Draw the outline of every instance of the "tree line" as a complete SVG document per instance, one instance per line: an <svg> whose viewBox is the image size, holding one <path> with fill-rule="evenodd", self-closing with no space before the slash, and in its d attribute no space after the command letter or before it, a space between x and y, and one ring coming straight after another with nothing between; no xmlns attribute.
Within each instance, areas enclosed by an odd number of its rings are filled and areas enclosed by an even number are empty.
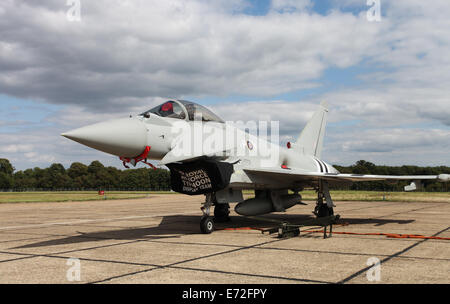
<svg viewBox="0 0 450 304"><path fill-rule="evenodd" d="M83 190L123 190L132 191L143 190L147 191L150 190L163 191L170 190L170 172L166 170L162 169L155 170L147 168L142 168L126 170L120 170L114 167L105 167L100 161L93 161L89 166L75 161L67 170L60 164L53 164L49 167L44 169L38 168L29 169L22 171L16 171L8 159L0 159L0 189L7 190L21 191L38 190L49 191L70 190L74 191Z"/></svg>
<svg viewBox="0 0 450 304"><path fill-rule="evenodd" d="M432 167L406 166L380 166L364 160L360 160L353 165L345 167L345 166L334 165L335 168L342 173L355 174L391 175L429 175L450 174L450 167L444 166ZM412 181L400 181L397 183L382 181L374 181L372 182L366 182L354 183L349 187L333 187L336 189L341 189L346 188L350 190L384 191L403 191L404 187ZM450 183L444 183L434 180L423 181L423 191L432 192L448 192Z"/></svg>
<svg viewBox="0 0 450 304"><path fill-rule="evenodd" d="M16 171L8 159L0 159L0 190L7 191L18 191L41 190L49 191L64 190L125 190L129 191L142 190L148 191L153 190L163 191L170 190L170 171L163 169L156 169L144 168L121 170L114 167L105 167L100 161L93 161L89 166L75 161L67 170L62 164L53 164L49 167L44 169L38 168ZM427 175L450 174L450 167L443 166L437 167L402 166L381 166L362 160L350 166L333 165L342 173L388 175ZM371 182L355 183L350 186L344 185L331 187L334 189L343 190L394 191L402 191L407 182L392 183L381 181L377 182ZM443 183L435 181L424 181L424 190L434 192L447 192L449 188L449 183Z"/></svg>

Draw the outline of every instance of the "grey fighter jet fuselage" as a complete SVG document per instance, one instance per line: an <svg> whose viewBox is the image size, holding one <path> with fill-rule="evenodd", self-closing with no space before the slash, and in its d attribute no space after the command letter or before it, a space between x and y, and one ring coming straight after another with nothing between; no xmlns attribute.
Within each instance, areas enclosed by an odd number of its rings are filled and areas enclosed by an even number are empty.
<svg viewBox="0 0 450 304"><path fill-rule="evenodd" d="M259 215L274 212L281 212L301 202L300 192L306 188L315 188L318 194L317 202L314 212L317 217L332 216L334 205L329 192L329 185L363 181L386 180L410 180L414 182L406 189L413 190L420 186L420 180L430 180L449 181L449 175L429 176L388 176L341 174L332 166L321 159L321 155L328 111L327 105L323 102L304 129L295 143L288 143L286 148L280 146L277 141L241 129L242 125L225 122L205 107L192 102L180 100L171 100L135 117L103 122L67 132L63 136L87 146L119 157L126 167L142 162L154 166L146 160L156 160L170 169L172 190L191 195L205 194L206 200L202 209L204 215L201 222L201 232L210 233L214 227L210 214L210 207L215 206L214 213L216 220L226 220L229 213L229 203L238 203L234 210L241 215ZM244 189L255 189L255 198L244 200L242 193Z"/></svg>

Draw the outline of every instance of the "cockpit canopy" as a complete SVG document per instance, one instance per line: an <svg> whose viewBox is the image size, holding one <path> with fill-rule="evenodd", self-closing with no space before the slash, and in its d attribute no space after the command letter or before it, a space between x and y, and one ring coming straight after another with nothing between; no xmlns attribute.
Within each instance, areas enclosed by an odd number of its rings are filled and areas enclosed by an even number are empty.
<svg viewBox="0 0 450 304"><path fill-rule="evenodd" d="M148 111L141 114L143 116L149 116L149 112L150 113L163 117L173 118L178 119L186 120L187 116L189 121L194 121L194 120L207 122L211 121L215 122L224 123L224 121L212 112L206 108L200 105L193 102L181 100L170 100Z"/></svg>

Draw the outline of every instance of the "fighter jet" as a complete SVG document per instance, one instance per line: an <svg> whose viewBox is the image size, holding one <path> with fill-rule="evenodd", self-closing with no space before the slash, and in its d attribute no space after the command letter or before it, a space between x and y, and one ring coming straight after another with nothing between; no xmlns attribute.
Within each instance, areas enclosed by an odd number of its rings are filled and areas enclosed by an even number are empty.
<svg viewBox="0 0 450 304"><path fill-rule="evenodd" d="M154 167L148 160L155 160L169 168L171 176L171 186L174 191L190 195L205 195L206 199L201 208L203 215L200 222L200 228L203 233L211 233L214 229L214 222L229 220L229 203L237 203L234 210L237 214L245 216L256 216L276 212L282 212L302 202L301 191L312 188L317 191L317 199L313 212L317 218L329 217L334 214L334 204L329 191L330 185L383 180L392 181L409 180L413 182L404 189L410 192L419 188L422 180L436 180L447 183L450 179L450 175L400 176L391 176L348 174L342 174L331 165L321 159L322 150L329 106L323 102L302 131L295 143L288 142L286 147L282 147L265 136L254 134L231 123L227 123L205 107L193 102L173 99L168 101L134 117L103 122L73 130L61 135L67 138L87 146L119 157L125 167L136 166L140 161ZM243 190L254 190L255 198L244 199ZM212 217L210 210L214 205L214 213Z"/></svg>

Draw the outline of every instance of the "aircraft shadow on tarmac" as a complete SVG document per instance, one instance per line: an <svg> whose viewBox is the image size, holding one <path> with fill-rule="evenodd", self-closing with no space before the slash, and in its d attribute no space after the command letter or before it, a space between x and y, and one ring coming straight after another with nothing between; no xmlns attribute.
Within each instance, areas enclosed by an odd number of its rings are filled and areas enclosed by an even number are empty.
<svg viewBox="0 0 450 304"><path fill-rule="evenodd" d="M139 227L122 229L118 228L111 230L104 230L96 232L88 232L76 231L77 235L70 236L59 239L50 240L24 245L10 249L31 248L82 243L106 240L152 240L174 238L178 238L183 235L196 234L200 234L199 223L200 217L191 215L164 216L159 225L154 227ZM314 215L282 214L272 214L260 218L268 219L266 221L238 216L232 216L230 221L223 223L216 223L216 229L249 227L256 228L265 228L276 227L278 222L280 223L284 221L293 224L300 224L305 221L313 219ZM414 220L380 219L375 218L371 219L363 218L342 218L338 223L355 224L371 224L377 226L388 224L407 224L415 221Z"/></svg>

